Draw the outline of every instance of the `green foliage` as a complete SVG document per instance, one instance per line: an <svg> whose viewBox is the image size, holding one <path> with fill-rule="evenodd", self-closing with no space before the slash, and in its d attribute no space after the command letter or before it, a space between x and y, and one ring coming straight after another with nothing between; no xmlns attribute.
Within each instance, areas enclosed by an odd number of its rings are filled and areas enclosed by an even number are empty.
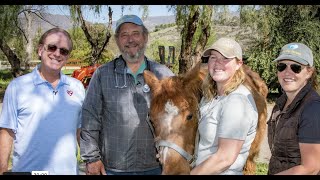
<svg viewBox="0 0 320 180"><path fill-rule="evenodd" d="M82 33L83 35L81 35L83 39L85 38L87 44L91 43L90 44L89 49L89 53L87 48L78 48L80 49L75 48L75 51L72 55L73 58L81 59L90 64L103 62L107 59L109 60L110 56L112 56L112 53L108 52L103 52L104 50L100 53L100 49L104 48L108 46L104 46L107 34L111 34L112 36L112 32L107 32L109 31L108 27L101 23L97 23L91 24L89 23L81 24L81 27L85 26L86 30L89 35L88 37L84 34L84 30L76 27L78 26L81 21L80 20L83 16L83 12L85 12L85 9L94 10L95 14L100 15L101 11L101 6L99 5L84 6L76 5L71 5L70 7L69 5L71 17L74 23L74 28L72 29L75 29L74 34L76 36ZM85 47L89 47L86 45L85 43Z"/></svg>
<svg viewBox="0 0 320 180"><path fill-rule="evenodd" d="M205 49L213 44L215 40L216 42L217 38L216 40L217 36L216 38L216 33L212 28L211 32L212 32L209 38L208 39L207 44L205 48Z"/></svg>
<svg viewBox="0 0 320 180"><path fill-rule="evenodd" d="M21 50L23 46L21 44L23 38L22 34L20 30L17 26L19 26L20 22L18 20L18 16L23 7L22 5L1 5L0 8L0 39L3 39L10 47L14 47L16 54L18 51L18 57L26 51ZM1 57L5 57L1 60L7 60L7 57L1 52Z"/></svg>
<svg viewBox="0 0 320 180"><path fill-rule="evenodd" d="M258 175L267 175L268 169L268 164L266 163L257 163L257 169L255 174Z"/></svg>
<svg viewBox="0 0 320 180"><path fill-rule="evenodd" d="M73 51L71 52L70 59L78 59L82 60L86 62L90 62L90 56L91 48L89 43L86 39L84 33L81 28L77 27L69 31L70 34L73 41Z"/></svg>
<svg viewBox="0 0 320 180"><path fill-rule="evenodd" d="M178 31L181 31L181 45L179 59L180 64L179 67L179 73L183 73L187 71L199 60L201 52L206 45L211 35L211 30L213 7L212 5L178 5L176 6L171 6L171 10L175 13L176 19L176 23L178 27Z"/></svg>
<svg viewBox="0 0 320 180"><path fill-rule="evenodd" d="M37 33L36 31L35 36L33 40L33 46L34 50L33 52L32 59L37 60L39 60L40 59L38 55L38 45L41 35L43 34L42 29L40 26L37 30Z"/></svg>
<svg viewBox="0 0 320 180"><path fill-rule="evenodd" d="M177 24L173 23L168 23L170 24L164 24L156 25L154 31L155 32L160 31L160 30L175 26Z"/></svg>
<svg viewBox="0 0 320 180"><path fill-rule="evenodd" d="M73 40L73 50L71 53L70 59L79 59L85 62L90 63L91 61L91 47L84 34L84 33L81 28L78 27L71 30L70 29L70 34ZM106 32L102 24L96 24L92 26L90 26L93 39L94 38L100 38L100 39L104 37ZM114 58L114 53L110 50L105 49L97 62L102 64L109 61Z"/></svg>
<svg viewBox="0 0 320 180"><path fill-rule="evenodd" d="M1 5L0 8L0 25L1 23L0 30L0 37L1 39L5 39L17 33L19 33L19 29L15 26L18 24L19 24L18 17L18 15L23 6L21 5Z"/></svg>
<svg viewBox="0 0 320 180"><path fill-rule="evenodd" d="M68 69L62 68L62 73L66 75L72 75L72 74L74 71L74 69Z"/></svg>
<svg viewBox="0 0 320 180"><path fill-rule="evenodd" d="M10 82L13 78L13 76L10 70L1 70L0 73L0 102L1 104L5 93L5 91Z"/></svg>
<svg viewBox="0 0 320 180"><path fill-rule="evenodd" d="M25 60L27 55L26 52L25 48L25 44L24 40L26 39L19 37L21 36L16 37L18 36L14 36L8 40L7 43L10 46L8 47L12 47L11 49L14 51L17 56L18 57L22 60Z"/></svg>
<svg viewBox="0 0 320 180"><path fill-rule="evenodd" d="M151 59L159 63L161 62L159 54L159 46L164 46L165 48L165 59L166 63L168 59L168 54L169 52L168 47L170 46L174 46L175 48L175 62L171 68L172 71L176 74L178 74L179 66L178 62L178 58L180 50L179 49L180 47L178 43L175 43L171 41L162 39L156 39L150 44L146 50L146 56Z"/></svg>
<svg viewBox="0 0 320 180"><path fill-rule="evenodd" d="M291 42L300 42L305 44L313 50L315 68L320 69L320 61L319 63L320 55L320 22L319 18L320 14L320 5L282 5L278 6L268 5L257 7L249 6L250 7L243 6L241 13L241 24L244 26L251 27L254 33L252 37L254 41L252 46L247 53L248 55L248 65L252 67L253 70L257 71L267 84L270 90L273 90L279 86L277 80L276 75L275 64L272 62L278 55L282 46Z"/></svg>
<svg viewBox="0 0 320 180"><path fill-rule="evenodd" d="M11 71L7 70L3 70L1 71L0 72L0 89L6 89L6 88L10 82L13 78L12 73L11 75Z"/></svg>
<svg viewBox="0 0 320 180"><path fill-rule="evenodd" d="M104 50L100 59L99 59L98 63L102 64L112 61L115 57L115 56L114 52L108 49L106 50Z"/></svg>
<svg viewBox="0 0 320 180"><path fill-rule="evenodd" d="M141 19L144 20L149 16L149 5L140 5L139 8L140 11L142 11L142 15Z"/></svg>
<svg viewBox="0 0 320 180"><path fill-rule="evenodd" d="M82 163L85 162L81 159L80 152L80 148L78 144L77 149L77 159L78 163Z"/></svg>

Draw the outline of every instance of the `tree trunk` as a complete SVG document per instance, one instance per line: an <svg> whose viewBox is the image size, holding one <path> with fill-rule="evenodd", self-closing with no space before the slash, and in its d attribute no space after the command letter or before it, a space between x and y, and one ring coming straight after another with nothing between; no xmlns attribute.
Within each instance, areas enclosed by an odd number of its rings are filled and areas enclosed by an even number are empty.
<svg viewBox="0 0 320 180"><path fill-rule="evenodd" d="M0 39L0 48L3 52L7 58L11 66L11 70L12 74L14 77L18 77L22 75L22 71L20 65L20 60L15 53L7 44L3 39Z"/></svg>
<svg viewBox="0 0 320 180"><path fill-rule="evenodd" d="M77 5L75 5L76 10L78 15L78 21L80 22L81 26L82 29L85 35L87 40L91 46L92 50L91 49L91 54L90 65L92 65L96 63L101 56L101 55L103 51L110 39L111 35L110 30L111 32L112 18L112 14L113 12L109 6L108 13L109 19L109 23L107 31L106 36L103 43L102 42L102 46L99 46L99 39L95 39L90 35L89 31L82 14L81 6Z"/></svg>
<svg viewBox="0 0 320 180"><path fill-rule="evenodd" d="M32 38L33 40L32 33L32 27L33 17L31 11L27 11L25 15L26 19L26 33L27 37L26 52L26 60L24 61L25 65L25 70L29 70L30 68L30 63L32 60L33 49L33 45ZM31 7L27 6L28 9L31 9Z"/></svg>
<svg viewBox="0 0 320 180"><path fill-rule="evenodd" d="M206 45L210 36L211 32L211 25L212 23L211 18L212 20L213 6L211 5L206 5L208 6L204 6L204 10L200 23L201 33L198 40L193 54L191 58L191 67L192 67L198 63L200 60L201 62L201 58L204 48Z"/></svg>
<svg viewBox="0 0 320 180"><path fill-rule="evenodd" d="M32 60L33 43L32 42L33 37L32 36L32 28L31 24L32 26L33 17L31 11L27 11L26 14L27 26L26 24L27 28L26 26L27 44L26 51L27 55L26 60L24 62L24 66L26 70L29 70L30 68L30 63ZM31 7L27 7L30 8L31 10Z"/></svg>
<svg viewBox="0 0 320 180"><path fill-rule="evenodd" d="M187 70L191 69L192 65L191 61L192 47L192 42L195 32L196 31L200 13L199 12L199 6L193 6L190 11L189 17L188 18L188 22L185 24L187 25L183 27L181 34L182 40L180 56L179 61L179 74L183 74L187 72Z"/></svg>
<svg viewBox="0 0 320 180"><path fill-rule="evenodd" d="M180 56L179 61L179 74L183 74L185 73L194 66L201 60L201 56L204 49L207 43L211 33L211 30L213 7L212 5L205 5L201 7L199 6L191 6L190 9L189 17L187 18L187 22L184 26L181 33L182 41ZM200 34L196 35L197 28L200 28ZM199 36L196 39L195 36ZM193 43L194 40L197 43Z"/></svg>

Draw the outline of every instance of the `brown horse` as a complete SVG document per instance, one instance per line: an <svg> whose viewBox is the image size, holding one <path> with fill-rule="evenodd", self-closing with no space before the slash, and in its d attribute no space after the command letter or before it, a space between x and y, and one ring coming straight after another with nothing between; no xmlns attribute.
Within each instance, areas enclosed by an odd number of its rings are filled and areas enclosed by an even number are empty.
<svg viewBox="0 0 320 180"><path fill-rule="evenodd" d="M159 80L151 71L144 71L144 77L146 82L150 87L152 94L152 99L150 107L150 119L151 123L154 128L154 132L156 145L162 166L162 174L190 174L191 164L194 160L194 154L199 115L198 106L202 96L201 89L202 82L207 72L207 68L201 68L200 63L190 71L184 75L170 77ZM245 84L249 88L252 93L257 106L259 118L256 136L252 144L244 170L244 174L254 174L256 166L255 158L258 154L265 130L266 126L267 111L266 98L268 91L267 86L257 73L253 72L249 67L243 64L246 75Z"/></svg>

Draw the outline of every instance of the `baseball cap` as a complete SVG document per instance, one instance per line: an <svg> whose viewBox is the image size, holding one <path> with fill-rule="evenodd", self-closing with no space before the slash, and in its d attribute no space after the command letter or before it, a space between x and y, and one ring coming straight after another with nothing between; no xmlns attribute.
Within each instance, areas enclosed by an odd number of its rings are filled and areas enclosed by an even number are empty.
<svg viewBox="0 0 320 180"><path fill-rule="evenodd" d="M207 57L210 56L211 52L211 50L215 50L222 54L224 57L228 58L232 58L236 57L240 60L242 60L242 49L239 43L238 43L233 39L224 37L219 39L210 47L204 51L203 56L203 57Z"/></svg>
<svg viewBox="0 0 320 180"><path fill-rule="evenodd" d="M144 26L142 21L138 16L134 15L125 15L121 17L116 23L116 32L117 32L119 27L124 23L133 23L140 26Z"/></svg>
<svg viewBox="0 0 320 180"><path fill-rule="evenodd" d="M311 49L307 46L305 44L293 42L293 43L286 44L286 45L281 48L280 55L273 61L276 62L281 60L285 60L285 59L294 61L299 63L305 65L313 66L313 55Z"/></svg>

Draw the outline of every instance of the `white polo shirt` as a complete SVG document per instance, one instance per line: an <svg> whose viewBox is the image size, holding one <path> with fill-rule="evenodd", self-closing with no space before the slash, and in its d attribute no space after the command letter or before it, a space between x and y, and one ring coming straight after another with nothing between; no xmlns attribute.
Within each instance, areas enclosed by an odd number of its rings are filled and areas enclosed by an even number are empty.
<svg viewBox="0 0 320 180"><path fill-rule="evenodd" d="M85 94L84 87L80 81L65 75L61 72L61 77L56 89L53 89L51 85L48 81L42 79L38 71L39 65L32 72L12 80L6 90L0 120L0 127L12 129L15 134L14 142L13 163L12 172L48 171L51 174L78 174L77 157L76 159L77 151L76 131L81 125L81 109Z"/></svg>

